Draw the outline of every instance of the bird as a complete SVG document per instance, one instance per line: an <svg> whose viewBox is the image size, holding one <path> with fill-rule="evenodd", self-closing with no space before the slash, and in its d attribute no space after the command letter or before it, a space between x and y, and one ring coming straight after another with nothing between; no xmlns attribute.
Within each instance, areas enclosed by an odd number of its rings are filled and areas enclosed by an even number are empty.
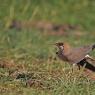
<svg viewBox="0 0 95 95"><path fill-rule="evenodd" d="M80 47L71 48L69 44L64 42L65 43L61 42L56 42L58 43L53 44L57 46L59 50L56 52L56 54L61 60L66 61L71 64L73 65L77 65L79 68L80 70L80 66L84 66L85 63L87 65L84 67L90 70L95 72L95 66L88 62L87 59L95 60L93 58L89 56L89 53L95 49L95 44L89 45L80 46Z"/></svg>

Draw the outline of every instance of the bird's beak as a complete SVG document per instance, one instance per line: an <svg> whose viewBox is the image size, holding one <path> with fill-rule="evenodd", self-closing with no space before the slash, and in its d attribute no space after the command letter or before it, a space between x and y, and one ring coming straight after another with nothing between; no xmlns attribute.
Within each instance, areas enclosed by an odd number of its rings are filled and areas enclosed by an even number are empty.
<svg viewBox="0 0 95 95"><path fill-rule="evenodd" d="M48 44L51 45L58 45L55 43L53 44Z"/></svg>

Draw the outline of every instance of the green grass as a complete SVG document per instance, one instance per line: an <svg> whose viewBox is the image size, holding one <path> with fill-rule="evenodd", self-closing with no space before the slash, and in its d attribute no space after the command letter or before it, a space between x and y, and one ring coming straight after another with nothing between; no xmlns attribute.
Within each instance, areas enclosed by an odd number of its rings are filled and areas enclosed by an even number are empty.
<svg viewBox="0 0 95 95"><path fill-rule="evenodd" d="M93 81L86 77L81 74L79 77L79 72L71 72L71 66L67 65L59 60L54 60L56 48L50 44L55 42L62 41L66 41L70 43L73 47L75 46L79 46L85 44L91 44L95 42L95 32L94 34L95 26L95 18L94 20L95 14L95 1L93 0L40 0L17 0L19 1L13 0L0 0L0 61L7 60L7 62L12 63L12 62L16 65L25 65L24 70L30 73L31 75L31 79L35 80L34 84L31 87L27 86L26 87L27 77L23 79L14 79L10 76L9 75L9 71L11 71L15 70L15 67L5 68L0 68L0 94L3 95L56 95L95 95L95 81ZM42 34L40 30L34 29L24 29L20 30L12 29L7 29L10 24L12 19L25 20L41 20L50 21L56 23L79 25L82 27L82 32L87 34L78 38L73 35L68 36L47 36ZM64 69L68 69L66 73ZM95 56L95 53L91 54ZM75 31L71 31L69 32L73 32Z"/></svg>

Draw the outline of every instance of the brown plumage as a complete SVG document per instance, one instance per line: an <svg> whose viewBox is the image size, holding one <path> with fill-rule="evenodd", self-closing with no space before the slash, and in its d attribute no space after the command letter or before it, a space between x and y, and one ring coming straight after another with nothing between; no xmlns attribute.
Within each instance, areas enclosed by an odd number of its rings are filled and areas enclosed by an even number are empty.
<svg viewBox="0 0 95 95"><path fill-rule="evenodd" d="M86 68L94 72L95 72L95 66L91 64L87 61L87 57L88 58L92 60L95 60L91 58L88 54L95 48L95 44L91 45L87 45L79 47L73 48L70 47L69 44L60 42L59 43L55 43L55 45L59 48L58 52L56 52L57 55L61 60L66 61L71 64L77 64L79 68L79 66L84 66L86 64L85 68Z"/></svg>
<svg viewBox="0 0 95 95"><path fill-rule="evenodd" d="M57 43L55 44L59 49L59 51L57 53L58 57L63 60L65 61L69 61L67 62L74 64L74 63L78 63L85 58L85 56L89 54L95 47L95 45L87 45L79 47L74 48L70 48L70 46L66 43Z"/></svg>

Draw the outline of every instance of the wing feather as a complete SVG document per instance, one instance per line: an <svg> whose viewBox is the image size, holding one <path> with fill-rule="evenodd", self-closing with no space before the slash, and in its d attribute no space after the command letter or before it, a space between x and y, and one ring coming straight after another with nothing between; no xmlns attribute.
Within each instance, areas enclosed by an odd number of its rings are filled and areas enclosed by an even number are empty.
<svg viewBox="0 0 95 95"><path fill-rule="evenodd" d="M84 59L87 54L89 54L90 51L92 51L92 46L94 45L87 45L89 46L85 46L77 48L72 49L67 55L64 55L68 57L66 58L72 63L77 63Z"/></svg>

